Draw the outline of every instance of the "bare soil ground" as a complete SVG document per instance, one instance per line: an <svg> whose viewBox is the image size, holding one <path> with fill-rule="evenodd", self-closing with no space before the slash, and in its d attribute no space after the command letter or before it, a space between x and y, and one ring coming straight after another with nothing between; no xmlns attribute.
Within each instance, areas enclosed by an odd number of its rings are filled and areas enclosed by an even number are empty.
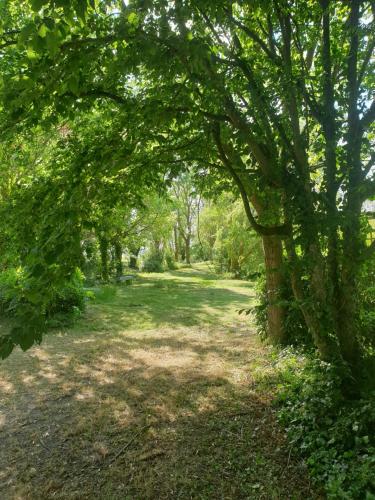
<svg viewBox="0 0 375 500"><path fill-rule="evenodd" d="M0 364L0 496L1 500L46 499L299 499L317 498L312 489L304 466L293 458L283 433L276 421L272 402L272 387L264 383L264 376L272 373L272 349L260 343L248 317L238 315L238 309L250 306L254 293L250 283L223 279L200 267L157 275L140 275L132 286L103 288L97 291L97 297L74 327L65 331L57 330L47 335L42 345L25 353L17 352Z"/></svg>

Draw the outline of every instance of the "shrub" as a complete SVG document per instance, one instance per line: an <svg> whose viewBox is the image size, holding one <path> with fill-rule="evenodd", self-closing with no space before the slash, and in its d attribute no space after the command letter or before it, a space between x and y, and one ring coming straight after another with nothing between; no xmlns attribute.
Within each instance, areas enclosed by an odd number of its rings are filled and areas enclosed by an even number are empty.
<svg viewBox="0 0 375 500"><path fill-rule="evenodd" d="M360 313L361 329L361 340L366 350L373 355L375 354L375 257L370 261L369 261L362 271L359 282L360 286L360 293L361 309Z"/></svg>
<svg viewBox="0 0 375 500"><path fill-rule="evenodd" d="M374 394L370 394L365 398L355 401L344 400L339 390L340 380L334 366L314 359L308 360L304 368L288 368L282 376L283 382L278 397L280 407L279 418L285 426L291 443L295 450L305 458L313 479L324 486L329 499L373 499L375 488L375 407Z"/></svg>
<svg viewBox="0 0 375 500"><path fill-rule="evenodd" d="M23 272L21 268L11 268L1 272L0 277L0 309L2 313L11 315L14 310L23 302L22 295L22 291L24 284L24 276Z"/></svg>
<svg viewBox="0 0 375 500"><path fill-rule="evenodd" d="M173 256L169 253L167 253L165 257L165 262L168 270L176 270L177 268L177 266Z"/></svg>
<svg viewBox="0 0 375 500"><path fill-rule="evenodd" d="M58 313L69 314L73 313L73 314L83 310L85 306L86 293L83 287L83 283L84 277L81 272L77 269L71 279L64 284L60 289L56 289L53 297L47 308L47 315L52 316Z"/></svg>
<svg viewBox="0 0 375 500"><path fill-rule="evenodd" d="M252 312L254 317L257 330L258 333L263 340L267 338L267 308L268 304L266 290L266 285L265 276L263 272L258 278L256 284L256 291L257 305L253 308Z"/></svg>
<svg viewBox="0 0 375 500"><path fill-rule="evenodd" d="M152 252L146 256L142 266L142 271L147 272L154 272L159 273L164 271L163 260L163 255L159 252Z"/></svg>
<svg viewBox="0 0 375 500"><path fill-rule="evenodd" d="M22 316L24 311L28 310L33 307L32 296L30 292L31 280L34 278L28 278L24 271L20 268L11 268L0 273L0 308L2 312L10 316ZM71 279L67 281L59 288L48 290L48 299L44 306L44 314L49 317L59 313L69 314L84 309L86 294L83 287L83 275L77 269Z"/></svg>

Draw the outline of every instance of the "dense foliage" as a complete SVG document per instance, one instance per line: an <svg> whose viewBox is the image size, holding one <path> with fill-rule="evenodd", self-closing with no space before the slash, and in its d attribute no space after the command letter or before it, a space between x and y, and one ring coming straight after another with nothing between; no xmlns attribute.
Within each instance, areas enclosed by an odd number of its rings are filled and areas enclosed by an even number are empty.
<svg viewBox="0 0 375 500"><path fill-rule="evenodd" d="M288 432L292 450L299 453L305 458L313 478L319 483L324 485L328 498L337 499L372 499L375 491L375 480L373 472L375 465L375 401L374 394L368 394L367 398L356 401L345 401L338 389L340 377L333 365L312 359L304 359L301 355L285 352L278 362L281 373L282 388L279 389L278 400L281 410L279 415Z"/></svg>
<svg viewBox="0 0 375 500"><path fill-rule="evenodd" d="M5 135L11 126L23 127L37 122L45 126L73 119L85 112L89 114L84 139L77 142L88 146L75 158L73 178L81 179L74 190L78 200L88 178L96 180L101 168L116 170L125 183L121 185L128 194L154 182L168 184L173 175L182 175L188 165L215 190L215 182L234 184L242 199L248 221L263 239L268 306L267 310L268 332L275 342L285 342L284 322L288 312L282 305L280 293L284 280L288 280L307 329L322 358L346 366L355 394L371 370L359 337L361 318L358 277L374 248L361 231L361 204L373 195L371 142L373 138L374 106L371 102L373 81L373 7L371 2L356 0L349 4L327 0L312 3L274 2L205 3L199 6L189 1L163 2L46 2L27 2L21 10L17 1L4 3L2 19L2 121ZM74 271L76 261L64 258L67 273ZM80 226L81 208L72 227ZM115 204L111 189L108 204ZM119 166L126 164L127 174Z"/></svg>
<svg viewBox="0 0 375 500"><path fill-rule="evenodd" d="M227 272L237 277L248 279L254 279L262 271L263 263L261 243L255 232L250 229L240 200L235 200L232 195L225 194L216 199L214 203L207 203L200 212L197 229L197 242L195 248L196 257L201 260L211 260L217 272Z"/></svg>
<svg viewBox="0 0 375 500"><path fill-rule="evenodd" d="M315 422L315 412L340 408L340 420L316 431L335 433L355 416L368 427L360 404L336 402L334 392L344 401L362 401L374 387L374 240L369 239L371 212L364 207L374 199L374 50L375 4L369 0L300 2L295 0L254 1L130 0L33 0L21 2L10 0L0 2L0 183L1 307L17 319L11 332L0 338L0 357L7 357L18 344L24 349L41 340L52 313L83 307L79 268L90 282L121 280L125 256L129 268L160 272L182 261L189 265L194 258L212 261L216 269L245 278L260 276L260 299L256 312L262 334L276 344L299 344L314 350L324 364L316 364L314 373L326 375L326 366L333 366L332 394L325 383L308 378L306 393L295 396L293 413L306 434L300 438L316 463L315 427L304 421L303 407ZM346 477L336 475L328 487L349 496ZM333 457L329 447L316 474L322 478ZM311 390L326 394L315 409L311 402ZM341 458L349 441L336 442L332 448ZM365 492L365 481L358 491Z"/></svg>

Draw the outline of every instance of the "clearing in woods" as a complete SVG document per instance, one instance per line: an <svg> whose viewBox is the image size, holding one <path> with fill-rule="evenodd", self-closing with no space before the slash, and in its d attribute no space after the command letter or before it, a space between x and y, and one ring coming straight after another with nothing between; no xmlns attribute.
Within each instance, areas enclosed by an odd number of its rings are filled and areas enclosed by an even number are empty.
<svg viewBox="0 0 375 500"><path fill-rule="evenodd" d="M243 281L223 279L199 265L193 268L161 274L140 274L131 287L104 287L96 291L96 298L72 329L55 330L46 336L42 345L25 353L16 352L0 364L0 496L1 500L18 499L284 499L315 498L303 465L294 459L275 417L271 402L272 383L266 383L264 377L273 372L273 350L261 344L248 317L238 314L238 310L249 306L255 295L251 284Z"/></svg>

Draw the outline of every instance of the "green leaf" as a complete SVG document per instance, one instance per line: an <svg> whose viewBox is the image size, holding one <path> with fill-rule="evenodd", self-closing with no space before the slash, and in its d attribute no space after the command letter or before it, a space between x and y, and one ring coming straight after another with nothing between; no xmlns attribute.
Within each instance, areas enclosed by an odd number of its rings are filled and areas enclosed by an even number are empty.
<svg viewBox="0 0 375 500"><path fill-rule="evenodd" d="M79 93L79 77L77 74L73 74L67 83L68 87L68 88L73 94L78 95Z"/></svg>
<svg viewBox="0 0 375 500"><path fill-rule="evenodd" d="M17 326L12 329L11 335L13 339L14 343L19 345L23 351L25 351L30 348L33 344L34 342L34 338L31 332L20 326Z"/></svg>
<svg viewBox="0 0 375 500"><path fill-rule="evenodd" d="M75 9L76 13L78 18L82 21L84 22L86 19L86 13L88 8L87 1L88 0L79 0L76 2Z"/></svg>
<svg viewBox="0 0 375 500"><path fill-rule="evenodd" d="M55 3L57 7L61 7L65 8L66 7L70 7L71 2L69 1L71 0L55 0Z"/></svg>
<svg viewBox="0 0 375 500"><path fill-rule="evenodd" d="M39 26L38 34L41 38L45 38L48 31L48 29L46 25L45 24L41 24L40 28Z"/></svg>
<svg viewBox="0 0 375 500"><path fill-rule="evenodd" d="M35 33L36 28L34 23L30 23L25 26L22 29L20 33L19 39L18 39L20 44L26 44Z"/></svg>
<svg viewBox="0 0 375 500"><path fill-rule="evenodd" d="M51 31L46 34L46 43L47 49L51 56L55 56L58 51L60 42L60 38L59 33L55 30L56 31Z"/></svg>
<svg viewBox="0 0 375 500"><path fill-rule="evenodd" d="M26 52L29 59L37 59L39 57L37 52L31 47L28 47Z"/></svg>
<svg viewBox="0 0 375 500"><path fill-rule="evenodd" d="M37 12L41 10L41 8L49 3L49 0L31 0L31 6L34 11Z"/></svg>
<svg viewBox="0 0 375 500"><path fill-rule="evenodd" d="M34 277L38 277L44 274L45 270L45 267L41 264L39 263L34 266L33 267L31 271L31 275Z"/></svg>
<svg viewBox="0 0 375 500"><path fill-rule="evenodd" d="M0 337L0 358L3 359L7 358L11 353L13 351L14 345L13 341L11 340L10 336L5 336L7 337Z"/></svg>
<svg viewBox="0 0 375 500"><path fill-rule="evenodd" d="M139 17L136 12L131 12L128 16L127 21L128 19L128 23L135 27L137 27L139 24Z"/></svg>

